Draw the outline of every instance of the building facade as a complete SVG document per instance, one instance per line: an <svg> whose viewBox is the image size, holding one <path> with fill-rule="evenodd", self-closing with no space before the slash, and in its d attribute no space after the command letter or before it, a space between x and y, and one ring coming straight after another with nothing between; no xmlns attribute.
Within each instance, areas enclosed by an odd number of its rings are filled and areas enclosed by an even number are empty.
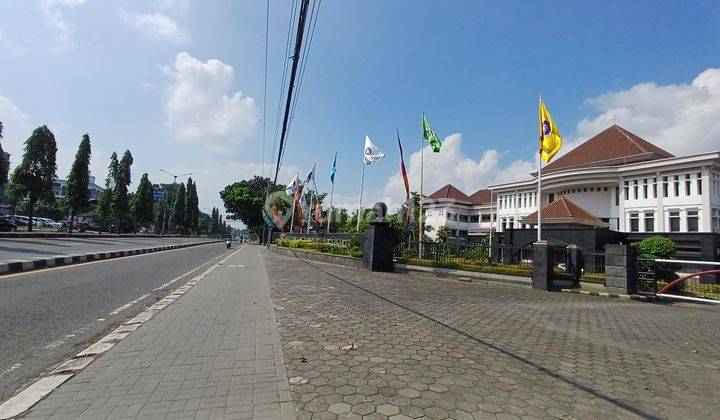
<svg viewBox="0 0 720 420"><path fill-rule="evenodd" d="M53 192L56 199L61 199L67 197L67 180L63 179L55 179L53 183ZM95 176L89 176L88 188L89 190L89 201L98 201L100 194L104 189L96 184L95 183Z"/></svg>
<svg viewBox="0 0 720 420"><path fill-rule="evenodd" d="M720 232L720 151L677 157L617 125L613 125L544 167L541 172L542 194L537 198L537 173L533 173L528 180L489 186L491 191L498 196L487 210L494 230L500 232L512 228L533 228L537 217L528 217L537 212L539 206L543 209L561 198L607 224L610 230L625 232ZM454 214L460 212L462 200L446 201L444 206L436 206L433 211ZM428 215L427 224L436 226L444 220ZM483 231L480 224L462 226L469 232L473 229ZM467 213L478 210L470 199ZM434 202L443 204L443 200L428 200L430 206Z"/></svg>

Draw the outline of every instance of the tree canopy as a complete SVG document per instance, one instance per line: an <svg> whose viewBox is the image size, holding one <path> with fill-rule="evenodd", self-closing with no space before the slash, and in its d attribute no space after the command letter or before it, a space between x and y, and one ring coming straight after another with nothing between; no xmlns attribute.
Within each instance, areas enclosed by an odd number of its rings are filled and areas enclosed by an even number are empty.
<svg viewBox="0 0 720 420"><path fill-rule="evenodd" d="M71 213L71 226L73 218L89 205L89 168L91 153L91 147L89 135L86 133L82 138L75 156L67 182L67 192L66 201Z"/></svg>
<svg viewBox="0 0 720 420"><path fill-rule="evenodd" d="M185 212L186 198L186 189L184 184L180 183L176 191L174 202L173 204L171 216L173 227L180 230L184 232L185 230L185 220L186 216Z"/></svg>
<svg viewBox="0 0 720 420"><path fill-rule="evenodd" d="M140 224L147 224L153 221L153 199L154 199L152 183L148 180L148 173L143 173L133 200L133 212L132 212L136 222Z"/></svg>
<svg viewBox="0 0 720 420"><path fill-rule="evenodd" d="M262 210L265 200L269 179L260 176L256 176L251 179L240 181L227 186L219 193L230 219L239 220L245 224L249 230L256 232L262 228L264 222ZM272 192L284 189L283 185L276 185Z"/></svg>

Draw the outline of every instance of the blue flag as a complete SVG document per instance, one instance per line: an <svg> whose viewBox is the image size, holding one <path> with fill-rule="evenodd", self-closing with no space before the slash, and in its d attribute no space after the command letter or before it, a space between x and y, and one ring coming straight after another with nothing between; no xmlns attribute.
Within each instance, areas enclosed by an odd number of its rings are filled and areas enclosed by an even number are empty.
<svg viewBox="0 0 720 420"><path fill-rule="evenodd" d="M330 177L331 183L334 183L334 181L336 170L337 151L336 151L333 163L331 168L330 169L329 174L330 172Z"/></svg>

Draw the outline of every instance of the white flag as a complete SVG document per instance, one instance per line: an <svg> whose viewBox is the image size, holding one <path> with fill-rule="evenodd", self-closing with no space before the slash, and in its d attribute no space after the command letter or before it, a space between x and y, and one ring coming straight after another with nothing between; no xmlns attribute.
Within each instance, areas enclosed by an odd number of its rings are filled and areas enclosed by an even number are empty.
<svg viewBox="0 0 720 420"><path fill-rule="evenodd" d="M286 185L286 195L290 196L294 196L297 187L298 179L298 174L296 174L292 180Z"/></svg>
<svg viewBox="0 0 720 420"><path fill-rule="evenodd" d="M385 154L376 147L372 142L366 133L364 151L364 156L363 161L366 166L385 157Z"/></svg>
<svg viewBox="0 0 720 420"><path fill-rule="evenodd" d="M310 182L315 180L315 173L316 165L315 163L312 169L307 175L304 183L307 185Z"/></svg>

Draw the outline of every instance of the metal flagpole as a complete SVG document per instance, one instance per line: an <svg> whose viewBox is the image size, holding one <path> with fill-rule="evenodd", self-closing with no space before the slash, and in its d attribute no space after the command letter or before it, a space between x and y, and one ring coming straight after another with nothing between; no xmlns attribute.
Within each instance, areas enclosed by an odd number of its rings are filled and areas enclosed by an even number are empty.
<svg viewBox="0 0 720 420"><path fill-rule="evenodd" d="M296 192L293 195L293 201L291 217L291 221L290 232L294 234L294 220L296 204L296 200L295 198L297 195L297 188L299 188L299 183L297 180L295 183Z"/></svg>
<svg viewBox="0 0 720 420"><path fill-rule="evenodd" d="M422 133L421 136L421 170L419 206L418 228L419 256L422 260L422 247L424 226L423 221L423 180L424 176L423 172L424 160L424 141ZM423 121L421 121L421 126L424 134ZM424 121L424 112L423 114L423 119Z"/></svg>
<svg viewBox="0 0 720 420"><path fill-rule="evenodd" d="M357 221L356 232L359 232L361 218L362 206L362 200L364 184L365 164L363 161L363 166L361 180L361 186L359 204L358 214Z"/></svg>
<svg viewBox="0 0 720 420"><path fill-rule="evenodd" d="M537 196L536 200L537 210L537 241L540 242L541 240L541 209L542 205L541 196L541 165L542 167L541 158L542 160L543 134L542 121L543 120L539 121L540 127L539 145L537 165L538 170L537 189ZM539 115L541 109L542 103L542 99L540 94L539 103ZM540 117L541 120L541 114Z"/></svg>
<svg viewBox="0 0 720 420"><path fill-rule="evenodd" d="M334 190L334 181L331 186L331 191L330 202L328 210L328 218L327 229L327 233L330 233L330 225L332 217L332 206Z"/></svg>

